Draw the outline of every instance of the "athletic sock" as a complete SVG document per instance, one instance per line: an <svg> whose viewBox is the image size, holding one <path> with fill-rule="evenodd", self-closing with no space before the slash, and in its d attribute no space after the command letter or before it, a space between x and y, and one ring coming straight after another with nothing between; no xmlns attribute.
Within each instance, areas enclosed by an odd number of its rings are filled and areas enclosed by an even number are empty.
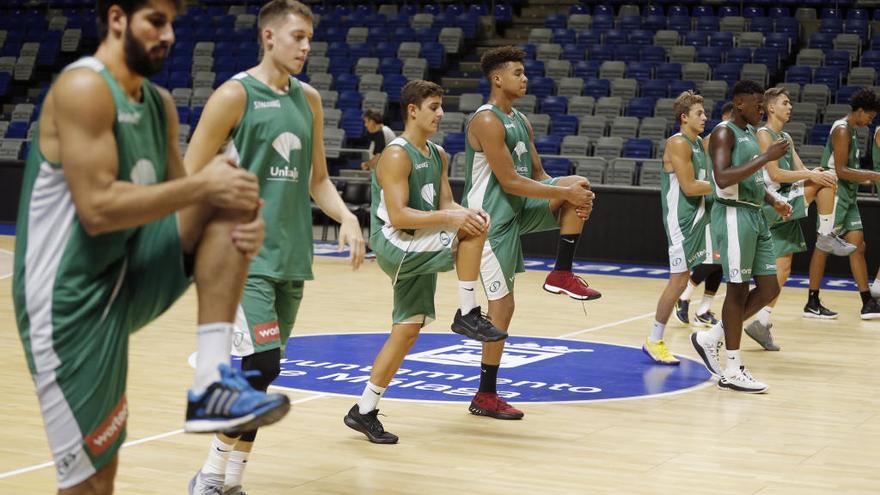
<svg viewBox="0 0 880 495"><path fill-rule="evenodd" d="M226 472L228 458L233 449L234 444L227 444L215 435L212 441L207 458L200 471L206 474L217 474L222 475Z"/></svg>
<svg viewBox="0 0 880 495"><path fill-rule="evenodd" d="M690 301L692 293L695 287L696 287L691 280L688 280L687 286L679 298L679 300L684 301Z"/></svg>
<svg viewBox="0 0 880 495"><path fill-rule="evenodd" d="M871 290L875 293L880 293L880 277L879 277L877 278L876 278L871 287Z"/></svg>
<svg viewBox="0 0 880 495"><path fill-rule="evenodd" d="M198 325L197 331L197 351L196 368L192 390L196 394L201 394L213 383L219 381L220 377L218 368L221 363L229 365L232 340L233 324L221 322Z"/></svg>
<svg viewBox="0 0 880 495"><path fill-rule="evenodd" d="M765 327L769 325L771 320L772 309L770 306L766 306L760 310L757 316L757 318L761 325Z"/></svg>
<svg viewBox="0 0 880 495"><path fill-rule="evenodd" d="M655 320L653 326L651 333L650 338L651 343L656 343L663 340L664 332L666 325L661 323Z"/></svg>
<svg viewBox="0 0 880 495"><path fill-rule="evenodd" d="M727 359L726 364L725 374L731 375L739 372L741 366L742 366L740 354L740 350L739 349L735 350L726 350Z"/></svg>
<svg viewBox="0 0 880 495"><path fill-rule="evenodd" d="M475 295L476 280L473 281L459 281L459 294L460 308L462 316L469 314L473 308L477 307Z"/></svg>
<svg viewBox="0 0 880 495"><path fill-rule="evenodd" d="M711 305L714 299L714 295L704 294L697 312L696 315L702 315L706 313L711 309Z"/></svg>
<svg viewBox="0 0 880 495"><path fill-rule="evenodd" d="M808 304L814 302L818 303L819 299L819 293L820 291L818 289L814 290L810 289L809 291L808 289Z"/></svg>
<svg viewBox="0 0 880 495"><path fill-rule="evenodd" d="M481 363L481 377L478 391L482 393L497 393L497 377L500 365L490 365L485 363Z"/></svg>
<svg viewBox="0 0 880 495"><path fill-rule="evenodd" d="M819 219L819 225L817 231L820 234L825 235L830 235L833 231L833 214L823 215L818 215Z"/></svg>
<svg viewBox="0 0 880 495"><path fill-rule="evenodd" d="M359 414L366 414L376 409L379 401L382 397L386 389L370 382L368 382L358 403Z"/></svg>
<svg viewBox="0 0 880 495"><path fill-rule="evenodd" d="M861 300L863 305L870 301L872 298L870 291L871 290L868 290L864 291L860 291Z"/></svg>
<svg viewBox="0 0 880 495"><path fill-rule="evenodd" d="M242 486L242 480L244 471L247 465L248 459L250 452L237 450L233 450L229 455L225 475L224 485L227 487Z"/></svg>
<svg viewBox="0 0 880 495"><path fill-rule="evenodd" d="M571 271L572 269L573 258L580 234L564 234L560 236L558 244L558 251L556 261L554 266L554 270L561 271Z"/></svg>

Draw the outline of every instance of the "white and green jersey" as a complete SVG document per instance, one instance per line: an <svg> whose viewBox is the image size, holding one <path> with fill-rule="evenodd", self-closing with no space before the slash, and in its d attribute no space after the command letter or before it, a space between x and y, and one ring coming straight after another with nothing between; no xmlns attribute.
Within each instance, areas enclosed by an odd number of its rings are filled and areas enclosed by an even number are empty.
<svg viewBox="0 0 880 495"><path fill-rule="evenodd" d="M880 126L875 131L872 142L872 163L874 171L880 172L880 147L877 146L877 136L880 131ZM880 199L880 181L875 181L874 184L876 194Z"/></svg>
<svg viewBox="0 0 880 495"><path fill-rule="evenodd" d="M682 190L675 171L667 172L663 170L661 177L661 198L663 217L669 245L682 243L686 237L697 231L703 232L710 218L706 214L705 196L686 196ZM694 177L698 180L707 180L706 154L700 139L693 140L681 132L669 138L667 142L678 137L685 139L690 146L692 152L691 163L694 173Z"/></svg>
<svg viewBox="0 0 880 495"><path fill-rule="evenodd" d="M267 225L262 249L251 264L249 273L285 280L309 280L313 278L312 267L313 248L312 237L312 218L309 188L312 161L313 115L301 83L293 77L289 77L289 88L285 94L277 92L247 73L242 71L231 79L242 84L248 96L244 114L232 133L227 153L258 177L261 197L265 203L261 212Z"/></svg>
<svg viewBox="0 0 880 495"><path fill-rule="evenodd" d="M100 337L88 335L88 329L74 330L74 322L88 321L95 312L106 314L122 286L130 249L140 228L130 228L93 236L88 234L78 218L61 164L49 162L41 153L38 130L34 135L26 163L18 214L13 289L18 325L31 373L53 370L63 362L89 360L88 352L77 355L77 347L88 348L90 339ZM116 113L113 126L118 160L117 180L146 185L164 182L167 171L167 118L162 96L149 80L143 80L141 102L132 102L106 67L96 58L86 57L68 66L65 70L84 68L93 70L102 76L111 91ZM55 347L68 349L67 356L57 356ZM58 332L59 327L71 329L66 333Z"/></svg>
<svg viewBox="0 0 880 495"><path fill-rule="evenodd" d="M487 212L492 220L492 231L503 231L520 214L526 203L526 197L509 194L504 191L492 171L484 151L476 151L471 147L470 142L466 140L466 171L463 206L470 208L481 208ZM480 112L491 111L502 123L505 129L505 144L513 160L513 165L517 174L531 179L533 172L529 130L524 115L514 108L508 115L494 105L488 104L482 106L470 117L469 122Z"/></svg>
<svg viewBox="0 0 880 495"><path fill-rule="evenodd" d="M860 152L857 134L854 128L844 118L834 122L829 132L829 136L825 146L821 162L821 166L828 169L835 170L835 164L831 137L834 131L840 127L844 127L850 134L850 141L848 153L848 160L847 167L855 169L860 168L859 163ZM837 196L845 197L854 202L856 198L858 189L858 183L838 178Z"/></svg>
<svg viewBox="0 0 880 495"><path fill-rule="evenodd" d="M783 138L789 142L789 148L785 155L777 161L778 165L781 170L794 171L794 161L793 157L795 145L790 135L786 131L777 132L766 126L758 128L758 132L767 132L771 137L773 141ZM783 184L773 181L770 177L765 166L762 170L766 187L772 191L785 195L790 188L792 184Z"/></svg>
<svg viewBox="0 0 880 495"><path fill-rule="evenodd" d="M718 202L732 206L746 206L758 208L763 204L765 191L763 173L759 170L740 182L721 189L715 182L713 173L713 184ZM734 145L731 155L731 168L739 167L752 160L760 154L760 149L756 138L754 126L748 125L746 129L741 128L730 120L719 123L734 132Z"/></svg>

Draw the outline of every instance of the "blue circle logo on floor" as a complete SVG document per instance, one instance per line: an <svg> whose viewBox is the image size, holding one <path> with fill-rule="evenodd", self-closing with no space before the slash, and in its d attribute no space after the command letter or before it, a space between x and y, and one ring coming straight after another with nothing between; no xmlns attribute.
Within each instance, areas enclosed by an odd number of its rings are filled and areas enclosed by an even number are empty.
<svg viewBox="0 0 880 495"><path fill-rule="evenodd" d="M655 365L640 349L617 345L553 338L512 336L507 340L498 382L499 395L516 402L566 402L633 398L684 391L703 384L711 376L701 363L683 357L680 366ZM281 373L272 385L298 390L355 396L360 396L369 377L373 360L387 338L388 333L350 333L300 336L289 339L281 366ZM451 333L422 333L386 392L385 397L399 399L460 402L470 401L479 384L481 344Z"/></svg>

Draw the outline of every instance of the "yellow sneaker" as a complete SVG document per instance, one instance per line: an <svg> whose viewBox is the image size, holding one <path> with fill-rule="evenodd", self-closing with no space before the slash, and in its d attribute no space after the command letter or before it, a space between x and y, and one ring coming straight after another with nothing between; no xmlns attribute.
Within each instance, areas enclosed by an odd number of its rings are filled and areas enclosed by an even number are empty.
<svg viewBox="0 0 880 495"><path fill-rule="evenodd" d="M651 342L650 338L646 338L646 342L641 349L658 364L671 365L679 365L680 361L675 357L672 354L669 350L664 341L661 340L655 343Z"/></svg>

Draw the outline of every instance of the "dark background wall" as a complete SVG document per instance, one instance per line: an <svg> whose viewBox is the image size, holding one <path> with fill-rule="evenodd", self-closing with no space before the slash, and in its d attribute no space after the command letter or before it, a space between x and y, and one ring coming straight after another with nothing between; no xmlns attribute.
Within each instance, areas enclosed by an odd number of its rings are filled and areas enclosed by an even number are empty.
<svg viewBox="0 0 880 495"><path fill-rule="evenodd" d="M594 211L586 226L577 250L577 258L582 259L663 265L667 264L667 243L663 226L659 190L638 187L608 186L597 185L593 188L597 195ZM23 161L0 161L0 223L15 223L23 171ZM870 277L874 276L880 256L880 200L864 198L859 201L868 249L867 256ZM526 256L555 257L558 236L558 232L545 232L523 236L523 248ZM849 276L849 265L846 259L830 257L826 273L830 275ZM811 250L815 240L815 208L811 208L810 217L802 220L807 244ZM795 256L793 270L797 273L808 272L809 252ZM455 197L460 199L464 181L452 180L452 185Z"/></svg>

